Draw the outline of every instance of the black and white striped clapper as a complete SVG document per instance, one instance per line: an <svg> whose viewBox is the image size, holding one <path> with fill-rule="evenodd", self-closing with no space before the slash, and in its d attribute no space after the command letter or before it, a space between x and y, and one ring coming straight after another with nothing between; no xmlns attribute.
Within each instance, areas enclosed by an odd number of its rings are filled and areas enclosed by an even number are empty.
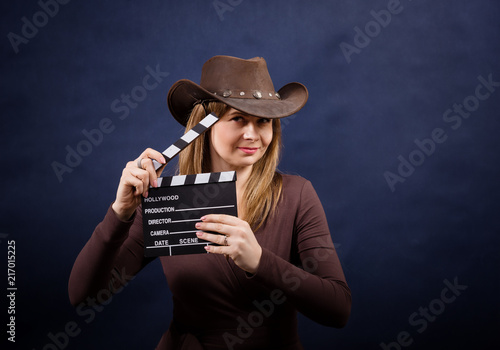
<svg viewBox="0 0 500 350"><path fill-rule="evenodd" d="M200 221L201 217L208 214L224 214L237 216L236 183L236 174L234 170L229 172L207 173L158 178L158 188L150 188L148 198L142 198L142 204L145 256L148 257L206 253L204 246L212 243L197 238L195 224Z"/></svg>
<svg viewBox="0 0 500 350"><path fill-rule="evenodd" d="M162 153L167 163L173 158L181 151L218 121L219 119L214 113L210 113L200 121L200 122L187 132L178 140L164 151ZM163 165L155 160L153 160L155 170L157 170Z"/></svg>

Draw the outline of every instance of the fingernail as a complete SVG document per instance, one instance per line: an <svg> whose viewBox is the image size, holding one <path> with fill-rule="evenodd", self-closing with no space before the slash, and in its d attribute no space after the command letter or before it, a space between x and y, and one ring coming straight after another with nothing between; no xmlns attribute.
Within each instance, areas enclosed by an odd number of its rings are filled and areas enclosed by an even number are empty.
<svg viewBox="0 0 500 350"><path fill-rule="evenodd" d="M153 183L153 187L156 187L154 188L158 187L157 180L154 180Z"/></svg>
<svg viewBox="0 0 500 350"><path fill-rule="evenodd" d="M205 219L206 221L206 216L203 216L203 218L202 216L200 220L204 221Z"/></svg>
<svg viewBox="0 0 500 350"><path fill-rule="evenodd" d="M148 197L148 193L147 191L144 195L145 199L146 198Z"/></svg>
<svg viewBox="0 0 500 350"><path fill-rule="evenodd" d="M210 245L209 247L208 245L204 247L205 250L209 252L210 250Z"/></svg>
<svg viewBox="0 0 500 350"><path fill-rule="evenodd" d="M200 228L201 227L201 223L197 222L195 225L196 228Z"/></svg>
<svg viewBox="0 0 500 350"><path fill-rule="evenodd" d="M204 234L201 232L196 232L196 235L200 237Z"/></svg>

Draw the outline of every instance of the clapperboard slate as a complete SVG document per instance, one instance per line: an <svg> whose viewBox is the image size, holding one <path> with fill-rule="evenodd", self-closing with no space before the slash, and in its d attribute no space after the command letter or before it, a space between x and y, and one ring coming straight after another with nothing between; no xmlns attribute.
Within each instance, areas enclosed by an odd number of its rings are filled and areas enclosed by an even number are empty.
<svg viewBox="0 0 500 350"><path fill-rule="evenodd" d="M158 178L158 188L150 188L148 198L142 198L142 203L145 255L147 257L206 253L204 246L214 243L199 239L196 235L195 225L203 215L215 213L237 216L236 182L236 175L234 171L225 172L175 176Z"/></svg>

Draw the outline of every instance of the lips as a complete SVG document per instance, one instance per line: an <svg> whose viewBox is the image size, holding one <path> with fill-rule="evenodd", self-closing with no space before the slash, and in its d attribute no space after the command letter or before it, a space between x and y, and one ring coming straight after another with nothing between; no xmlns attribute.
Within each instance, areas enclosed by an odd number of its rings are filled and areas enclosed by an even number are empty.
<svg viewBox="0 0 500 350"><path fill-rule="evenodd" d="M237 148L246 154L253 154L257 152L259 148L257 147L239 147Z"/></svg>

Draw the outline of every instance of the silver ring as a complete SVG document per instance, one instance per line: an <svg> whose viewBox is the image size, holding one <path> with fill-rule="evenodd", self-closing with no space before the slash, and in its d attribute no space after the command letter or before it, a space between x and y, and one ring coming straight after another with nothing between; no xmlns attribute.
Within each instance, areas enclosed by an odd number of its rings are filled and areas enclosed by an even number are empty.
<svg viewBox="0 0 500 350"><path fill-rule="evenodd" d="M138 168L143 169L142 167L142 163L141 163L143 158L139 158L137 161L137 163L136 163Z"/></svg>
<svg viewBox="0 0 500 350"><path fill-rule="evenodd" d="M224 239L224 245L227 246L228 246L228 244L227 240L228 236L226 235Z"/></svg>

